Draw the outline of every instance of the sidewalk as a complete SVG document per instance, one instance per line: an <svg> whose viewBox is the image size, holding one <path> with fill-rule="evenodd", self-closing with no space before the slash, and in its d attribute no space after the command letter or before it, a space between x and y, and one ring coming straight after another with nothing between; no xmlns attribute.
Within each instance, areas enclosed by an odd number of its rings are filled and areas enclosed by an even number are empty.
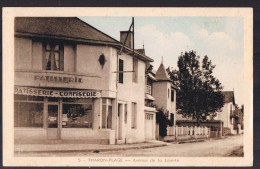
<svg viewBox="0 0 260 169"><path fill-rule="evenodd" d="M166 146L167 144L168 143L157 141L152 141L143 143L127 144L111 145L91 144L15 144L14 149L15 153L47 153L56 152L54 153L63 152L92 152L97 153L99 152L120 150L139 149L150 148Z"/></svg>

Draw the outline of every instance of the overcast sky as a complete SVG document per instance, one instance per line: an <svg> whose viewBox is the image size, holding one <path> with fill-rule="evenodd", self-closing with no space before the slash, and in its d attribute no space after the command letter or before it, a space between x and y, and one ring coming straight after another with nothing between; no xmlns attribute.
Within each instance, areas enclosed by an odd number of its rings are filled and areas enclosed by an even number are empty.
<svg viewBox="0 0 260 169"><path fill-rule="evenodd" d="M143 48L143 42L146 54L146 55L154 59L153 65L155 70L157 70L161 62L163 55L163 62L166 67L171 67L176 70L178 57L183 52L193 50L202 58L207 55L217 67L214 70L214 74L220 81L224 87L224 91L232 91L234 88L236 102L240 107L243 102L243 59L244 55L243 42L244 35L243 24L243 19L239 17L172 17L156 17L135 17L135 49ZM120 39L120 31L127 31L132 21L132 17L81 17L79 18L96 28L114 38L118 40Z"/></svg>

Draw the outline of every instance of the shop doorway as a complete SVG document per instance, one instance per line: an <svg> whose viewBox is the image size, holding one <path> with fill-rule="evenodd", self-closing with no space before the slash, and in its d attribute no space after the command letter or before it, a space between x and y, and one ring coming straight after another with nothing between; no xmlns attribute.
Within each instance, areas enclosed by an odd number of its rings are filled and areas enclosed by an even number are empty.
<svg viewBox="0 0 260 169"><path fill-rule="evenodd" d="M57 104L48 104L48 110L47 127L47 139L60 139L59 122L60 121L59 118L59 105Z"/></svg>

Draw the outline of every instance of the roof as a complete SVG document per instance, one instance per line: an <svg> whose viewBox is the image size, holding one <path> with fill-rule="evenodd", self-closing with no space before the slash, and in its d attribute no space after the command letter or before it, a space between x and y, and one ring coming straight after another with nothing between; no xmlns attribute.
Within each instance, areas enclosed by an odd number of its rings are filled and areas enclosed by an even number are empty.
<svg viewBox="0 0 260 169"><path fill-rule="evenodd" d="M86 23L75 17L16 17L15 20L15 30L16 32L46 35L74 38L84 39L88 39L106 42L116 42L118 41L114 39Z"/></svg>
<svg viewBox="0 0 260 169"><path fill-rule="evenodd" d="M235 105L234 91L223 91L222 93L224 96L224 102L226 103L233 102Z"/></svg>
<svg viewBox="0 0 260 169"><path fill-rule="evenodd" d="M166 71L165 67L164 66L162 62L158 69L155 75L155 76L158 82L159 81L171 81L170 77Z"/></svg>
<svg viewBox="0 0 260 169"><path fill-rule="evenodd" d="M15 34L22 36L41 37L56 38L68 40L79 41L93 43L97 43L101 44L110 45L119 49L124 45L115 39L95 28L76 17L15 17ZM135 54L139 59L151 62L154 60L139 52L135 52ZM130 52L130 56L132 54L131 51L132 49L125 46L124 49L125 51Z"/></svg>

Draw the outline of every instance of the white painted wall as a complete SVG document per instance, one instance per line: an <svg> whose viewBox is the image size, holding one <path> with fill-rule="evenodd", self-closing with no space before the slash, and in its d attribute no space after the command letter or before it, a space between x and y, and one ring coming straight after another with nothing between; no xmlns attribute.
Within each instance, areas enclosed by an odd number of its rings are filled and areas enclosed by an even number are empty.
<svg viewBox="0 0 260 169"><path fill-rule="evenodd" d="M227 127L230 128L231 126L232 125L233 125L231 120L230 119L230 105L231 107L231 104L234 111L234 107L232 103L233 102L228 102L230 103L225 103L223 107L221 112L218 112L218 120L222 120L223 122L223 127Z"/></svg>
<svg viewBox="0 0 260 169"><path fill-rule="evenodd" d="M15 85L27 86L67 88L78 89L93 89L102 91L102 97L109 97L116 98L117 60L117 52L114 48L106 46L94 46L83 44L78 44L74 46L67 44L64 45L64 71L50 71L42 70L42 42L33 42L29 39L23 38L15 38ZM145 62L140 60L138 62L138 82L136 83L132 81L132 73L124 73L124 84L118 84L118 100L127 104L127 123L125 133L127 143L142 142L145 140L145 132L144 134L145 126L144 102L145 94ZM66 76L70 77L77 76L83 78L83 83L75 83L43 82L34 80L35 75ZM133 71L133 57L126 54L123 54L118 57L124 60L124 71ZM131 127L131 103L133 102L137 103L137 128L133 129ZM102 69L98 59L101 54L105 54L106 62ZM95 128L98 128L99 124L95 124ZM115 129L114 124L112 129ZM111 138L115 137L109 136Z"/></svg>
<svg viewBox="0 0 260 169"><path fill-rule="evenodd" d="M18 38L16 37L14 41L15 52L14 53L14 68L17 69L30 69L32 64L31 65L32 58L31 60L32 52L32 41L30 39L22 38Z"/></svg>
<svg viewBox="0 0 260 169"><path fill-rule="evenodd" d="M142 142L145 140L144 127L145 129L144 123L145 125L144 103L145 93L145 62L144 62L140 60L138 62L138 82L136 83L132 81L133 77L133 73L132 72L126 73L124 73L124 84L118 83L118 100L127 104L127 113L127 121L125 133L126 133L126 143ZM126 54L119 55L120 59L124 60L124 71L132 71L133 69L133 57ZM137 104L137 120L136 124L137 124L136 128L132 128L131 126L132 122L131 113L132 113L131 106L132 102L138 103ZM116 57L115 60L111 63L116 63ZM115 66L114 69L116 71Z"/></svg>

